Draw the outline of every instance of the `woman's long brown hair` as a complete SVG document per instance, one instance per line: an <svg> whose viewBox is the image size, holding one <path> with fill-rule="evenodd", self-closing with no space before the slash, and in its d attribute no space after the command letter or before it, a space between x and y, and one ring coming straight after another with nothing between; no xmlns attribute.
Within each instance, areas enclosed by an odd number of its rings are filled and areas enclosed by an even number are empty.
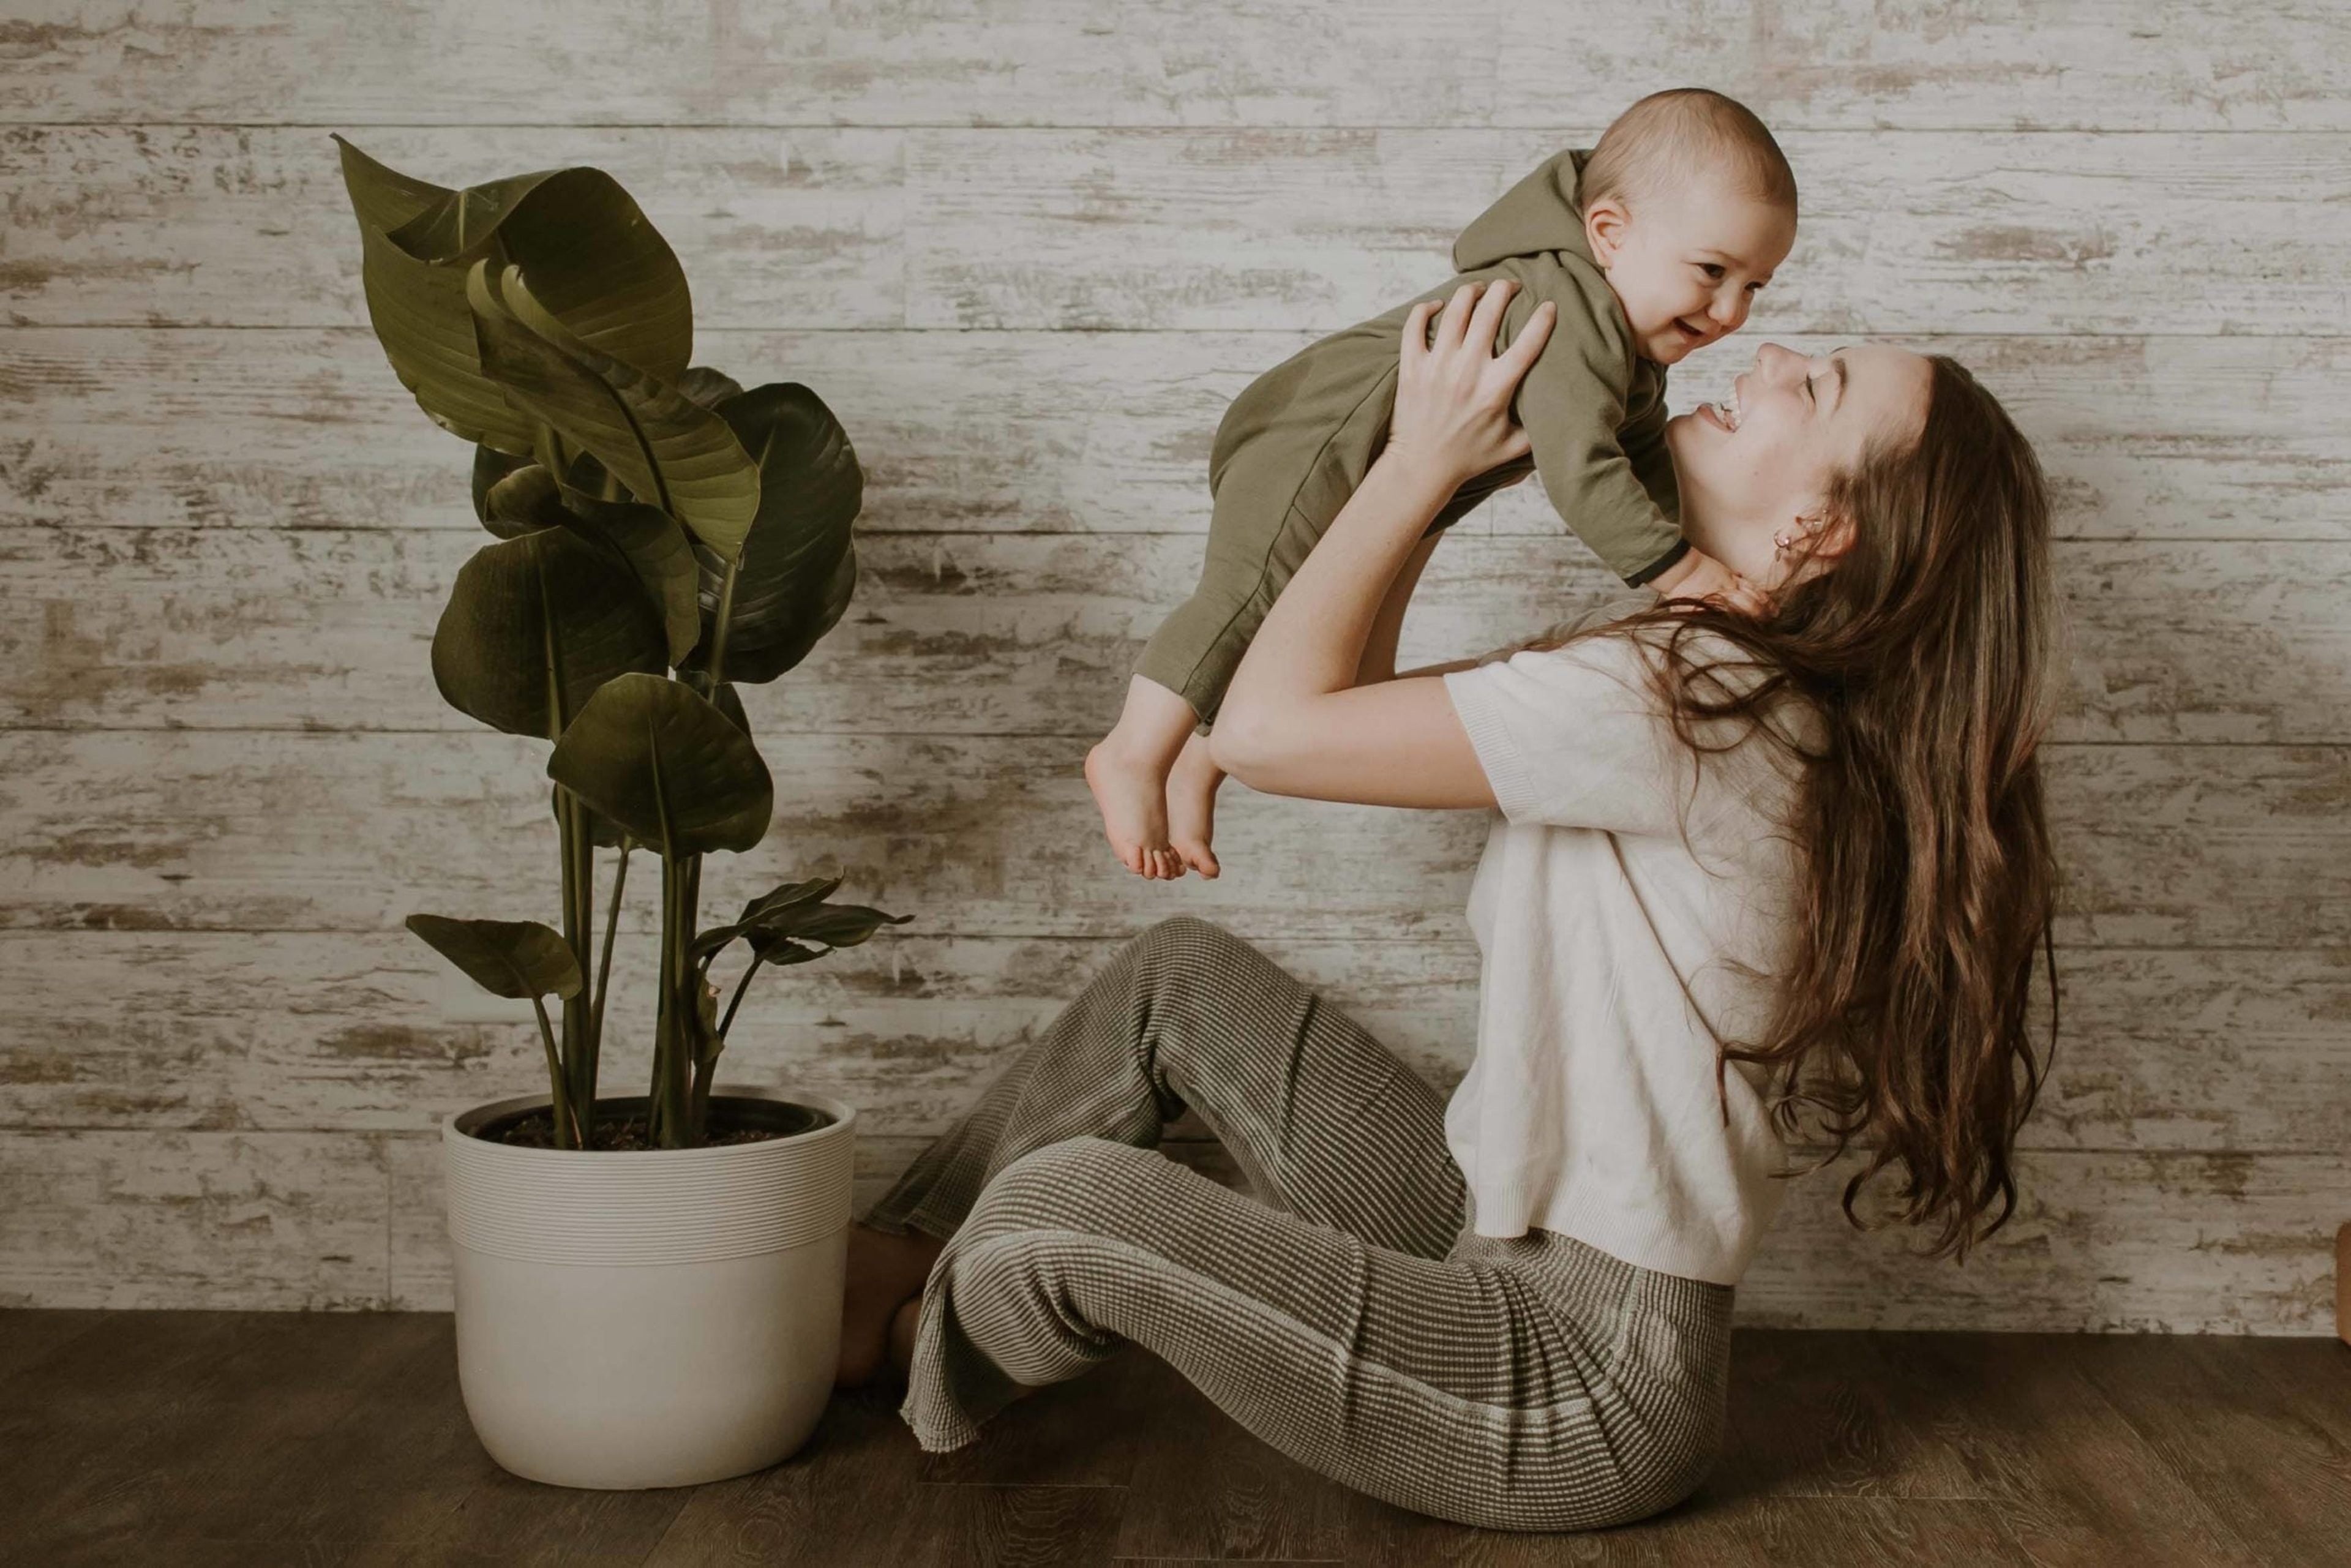
<svg viewBox="0 0 2351 1568"><path fill-rule="evenodd" d="M1881 1168L1900 1163L1904 1223L1943 1225L1930 1257L1966 1253L2014 1211L2013 1142L2046 1074L2032 1054L2029 1022L2036 948L2048 955L2051 1059L2058 1029L2053 923L2056 882L2038 753L2056 700L2047 490L2035 455L2000 405L1957 361L1934 355L1924 431L1914 446L1875 449L1831 486L1829 515L1852 521L1849 544L1826 570L1783 591L1768 620L1671 601L1578 632L1565 641L1645 626L1669 627L1652 673L1681 740L1703 758L1758 735L1802 758L1791 833L1800 850L1799 931L1767 1038L1758 1046L1724 1043L1718 1073L1729 1057L1768 1064L1785 1087L1771 1114L1792 1137L1811 1104L1835 1146L1805 1172L1831 1164L1859 1136L1874 1152L1844 1188L1844 1213L1860 1229L1854 1197ZM1805 697L1821 719L1809 744L1768 719L1791 696ZM1702 631L1736 643L1745 658L1694 660L1681 644ZM1695 729L1729 720L1733 740L1702 747ZM1978 1235L1974 1222L1998 1197L2001 1210Z"/></svg>

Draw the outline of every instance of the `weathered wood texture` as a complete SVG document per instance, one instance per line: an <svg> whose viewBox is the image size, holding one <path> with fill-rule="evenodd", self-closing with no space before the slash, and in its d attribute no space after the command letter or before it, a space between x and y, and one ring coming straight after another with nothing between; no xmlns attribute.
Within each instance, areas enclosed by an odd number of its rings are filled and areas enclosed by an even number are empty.
<svg viewBox="0 0 2351 1568"><path fill-rule="evenodd" d="M27 727L473 732L480 727L416 676L456 571L488 537L454 530L93 528L0 528L0 717ZM1114 718L1123 674L1166 605L1166 588L1198 572L1202 540L1192 534L876 536L862 544L857 606L767 707L794 733L1087 736ZM2074 675L2058 740L2322 744L2343 740L2351 697L2351 553L2342 542L2094 539L2061 540L2055 551ZM1562 528L1548 536L1464 535L1443 544L1422 579L1400 653L1434 660L1503 645L1622 589Z"/></svg>
<svg viewBox="0 0 2351 1568"><path fill-rule="evenodd" d="M1563 105L1585 109L1689 81L1732 92L1776 127L2152 130L2351 129L2351 22L2338 6L2231 0L1978 0L1957 11L1938 0L1659 0L1636 7L1494 0L1475 16L1423 5L1262 5L1242 0L783 0L758 6L685 0L577 0L562 8L402 0L343 9L286 0L183 0L162 15L114 15L52 0L26 0L0 98L0 121L435 124L505 123L707 125L1549 126ZM517 82L559 84L553 91L515 92Z"/></svg>
<svg viewBox="0 0 2351 1568"><path fill-rule="evenodd" d="M540 747L484 733L438 701L424 655L451 576L477 543L460 447L417 413L369 331L329 131L442 183L590 162L626 182L687 263L706 363L816 387L848 425L869 476L858 603L803 669L746 697L780 789L768 842L706 871L706 912L820 868L918 923L856 952L754 982L727 1072L827 1089L862 1107L858 1203L875 1196L1127 935L1176 909L1226 921L1358 1014L1441 1089L1468 1065L1477 967L1461 914L1480 822L1226 794L1221 883L1146 887L1110 861L1077 771L1143 637L1189 585L1206 522L1207 444L1227 399L1295 347L1444 277L1453 232L1522 170L1650 88L1698 79L1738 94L1773 123L1803 183L1803 232L1746 332L1676 371L1675 406L1717 393L1767 339L1814 352L1869 334L1959 357L2008 403L2052 474L2073 677L2049 767L2065 872L2056 1071L2022 1138L2019 1212L1962 1270L1910 1257L1920 1237L1853 1231L1836 1206L1854 1157L1800 1182L1740 1298L1742 1322L1794 1326L2320 1333L2332 1299L2330 1236L2351 1210L2351 11L2225 4L1875 5L1505 5L1472 35L1442 8L1150 3L718 6L402 3L359 11L205 1L158 16L46 5L11 31L0 118L9 224L0 282L0 1305L445 1307L436 1120L538 1078L536 1033L399 929L411 910L549 919L557 893ZM1498 497L1439 549L1405 634L1406 659L1453 657L1529 634L1610 589L1529 486ZM639 861L615 969L612 1082L643 1073L648 869ZM1169 1152L1221 1181L1240 1178L1191 1116Z"/></svg>
<svg viewBox="0 0 2351 1568"><path fill-rule="evenodd" d="M481 536L467 498L467 449L420 414L367 329L23 329L0 333L0 397L13 433L0 485L10 522L90 528L366 529ZM777 331L702 329L698 357L758 381L799 381L818 388L850 429L866 471L862 534L1205 533L1210 439L1227 402L1262 370L1311 340L1314 332ZM2339 475L2351 452L2340 391L2351 379L2351 342L2340 337L1949 336L1905 340L1957 357L1996 389L2050 469L2061 538L2119 540L2351 540ZM1673 371L1676 405L1721 395L1765 338L1814 354L1845 340L1777 329L1760 317L1754 327ZM1509 488L1456 528L1461 533L1565 538L1565 529L1533 485Z"/></svg>
<svg viewBox="0 0 2351 1568"><path fill-rule="evenodd" d="M1837 1208L1841 1186L1858 1165L1832 1166L1796 1185L1767 1249L1739 1287L1740 1321L1765 1325L2306 1333L2332 1301L2331 1268L2321 1249L2300 1246L2351 1180L2351 1157L2339 1151L2291 1155L2037 1151L2019 1157L2019 1211L1961 1267L1911 1256L1918 1242L1896 1231L1855 1232ZM0 1303L138 1308L237 1301L266 1308L446 1308L452 1301L436 1135L417 1133L0 1132L0 1195L6 1197L10 1264ZM891 1133L861 1136L855 1203L870 1204L920 1148L923 1138ZM1179 1137L1166 1152L1228 1186L1246 1186L1217 1144Z"/></svg>
<svg viewBox="0 0 2351 1568"><path fill-rule="evenodd" d="M48 997L47 1009L0 1021L0 1069L15 1119L31 1126L118 1131L173 1128L226 1132L429 1132L444 1115L528 1083L540 1054L528 1005L486 997L403 932L95 931L14 932L0 946L0 994ZM2028 1149L2165 1153L2321 1152L2340 1146L2339 1057L2329 1054L2351 1004L2351 951L2341 948L2062 948L2065 1023L2057 1069L2019 1140ZM870 1132L921 1136L941 1131L967 1103L973 1083L1008 1061L1121 945L1117 937L938 936L904 932L776 982L767 970L747 989L726 1063L730 1076L816 1085L860 1106ZM1479 956L1465 937L1332 941L1266 937L1264 950L1358 1019L1431 1082L1449 1089L1468 1064ZM651 944L636 939L616 947L607 1081L632 1085L649 1066ZM717 968L730 994L740 971L739 949Z"/></svg>
<svg viewBox="0 0 2351 1568"><path fill-rule="evenodd" d="M365 731L18 730L0 732L0 791L15 829L0 849L0 883L16 890L0 913L0 928L394 929L416 907L509 919L550 917L555 860L542 743L478 731L420 737ZM1353 940L1456 937L1486 821L1476 815L1290 801L1230 788L1218 809L1217 841L1231 867L1219 882L1147 885L1129 877L1097 840L1100 825L1079 770L1087 737L1074 735L833 734L796 729L789 689L763 688L746 699L755 736L764 737L778 801L768 839L753 852L705 863L705 910L731 909L785 878L837 870L866 900L915 916L926 933L1121 936L1179 910L1227 921L1246 935ZM2048 751L2051 807L2068 875L2057 936L2069 945L2292 946L2351 944L2351 881L2325 873L2351 855L2351 747L2138 745L2058 745ZM621 925L634 932L659 917L639 869Z"/></svg>
<svg viewBox="0 0 2351 1568"><path fill-rule="evenodd" d="M703 129L371 129L351 139L373 158L455 184L583 160L582 146L644 203L695 277L696 321L708 327L1336 329L1443 280L1452 236L1501 190L1562 144L1589 144L1604 121L1562 120L1541 131L1360 129L797 130L769 135ZM1781 139L1806 193L1801 236L1747 332L1875 333L2329 334L2351 298L2326 210L2351 193L2351 133L1790 132ZM0 131L16 199L0 301L23 324L319 327L363 323L356 234L325 129L30 125Z"/></svg>

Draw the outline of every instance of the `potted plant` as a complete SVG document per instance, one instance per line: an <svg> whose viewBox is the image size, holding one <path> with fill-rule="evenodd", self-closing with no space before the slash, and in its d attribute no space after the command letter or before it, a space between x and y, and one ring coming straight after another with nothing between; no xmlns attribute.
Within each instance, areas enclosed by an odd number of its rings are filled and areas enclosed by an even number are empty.
<svg viewBox="0 0 2351 1568"><path fill-rule="evenodd" d="M862 474L847 434L818 395L796 382L743 387L691 358L691 301L680 262L619 183L593 167L536 172L453 191L392 171L338 136L344 182L360 226L368 314L394 371L434 423L474 445L474 507L493 537L460 569L432 642L432 674L450 704L496 730L545 741L559 867L561 925L412 915L408 928L494 994L531 1000L546 1054L548 1090L464 1109L443 1122L461 1387L471 1421L491 1456L517 1475L564 1485L616 1488L694 1484L768 1466L799 1448L830 1397L838 1350L856 1111L827 1095L714 1082L715 1069L748 979L762 967L804 963L907 918L832 900L840 878L792 881L748 902L735 921L703 929L696 912L703 855L752 850L768 828L773 789L734 683L771 680L795 666L841 615L854 588ZM659 856L662 904L657 1006L650 1078L642 1095L599 1097L599 1057L618 912L635 849ZM590 982L599 847L617 851L594 985ZM739 940L749 956L722 1017L711 963Z"/></svg>

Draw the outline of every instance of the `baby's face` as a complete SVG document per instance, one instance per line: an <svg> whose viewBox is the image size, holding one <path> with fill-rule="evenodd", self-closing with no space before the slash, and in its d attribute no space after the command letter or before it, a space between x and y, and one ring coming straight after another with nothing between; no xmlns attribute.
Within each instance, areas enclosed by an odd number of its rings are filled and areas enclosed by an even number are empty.
<svg viewBox="0 0 2351 1568"><path fill-rule="evenodd" d="M1587 240L1626 312L1640 355L1662 365L1673 365L1696 349L1724 338L1745 323L1753 297L1792 249L1796 227L1792 213L1731 188L1703 183L1652 195L1634 216L1612 198L1595 202L1585 214Z"/></svg>

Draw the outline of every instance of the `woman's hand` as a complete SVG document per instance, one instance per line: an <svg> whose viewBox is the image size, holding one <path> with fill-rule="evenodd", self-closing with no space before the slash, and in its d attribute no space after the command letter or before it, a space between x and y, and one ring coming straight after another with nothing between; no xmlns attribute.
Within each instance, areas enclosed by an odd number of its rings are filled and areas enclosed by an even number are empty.
<svg viewBox="0 0 2351 1568"><path fill-rule="evenodd" d="M1444 306L1431 335L1427 319L1437 304L1426 300L1414 307L1404 325L1398 385L1385 454L1396 462L1411 465L1448 495L1467 479L1528 454L1531 445L1524 430L1510 417L1509 407L1520 382L1545 345L1557 312L1548 300L1536 309L1510 348L1498 357L1492 351L1507 303L1519 285L1506 278L1462 285Z"/></svg>

